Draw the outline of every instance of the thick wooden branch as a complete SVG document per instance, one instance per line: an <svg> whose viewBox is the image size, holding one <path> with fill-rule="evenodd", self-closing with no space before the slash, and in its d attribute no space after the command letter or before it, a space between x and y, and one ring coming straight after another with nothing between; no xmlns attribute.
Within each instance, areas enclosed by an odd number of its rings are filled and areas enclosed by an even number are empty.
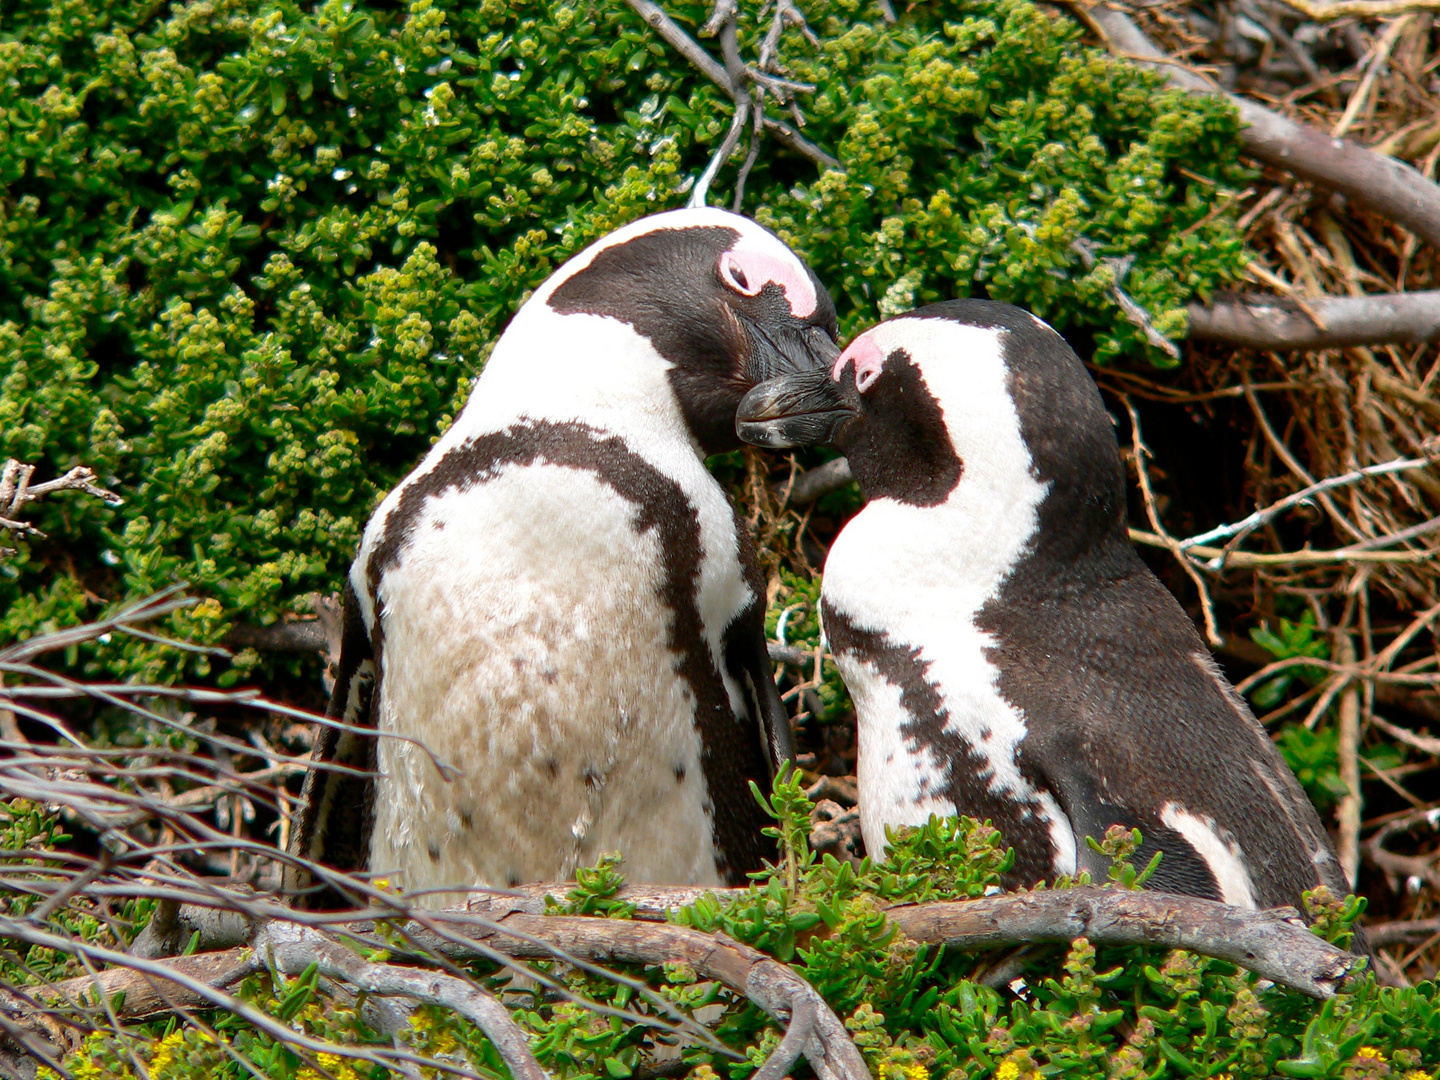
<svg viewBox="0 0 1440 1080"><path fill-rule="evenodd" d="M328 646L326 627L319 619L302 621L278 622L267 627L249 624L236 624L226 635L224 641L227 646L238 649L253 648L261 651L302 653L325 652Z"/></svg>
<svg viewBox="0 0 1440 1080"><path fill-rule="evenodd" d="M1184 949L1231 962L1316 998L1329 998L1356 962L1355 958L1313 934L1292 909L1252 912L1207 900L1158 893L1090 888L1015 894L960 903L938 903L888 909L887 913L906 935L917 941L943 943L956 949L1001 948L1021 943L1066 942L1082 936L1097 945L1158 945Z"/></svg>
<svg viewBox="0 0 1440 1080"><path fill-rule="evenodd" d="M1145 65L1166 76L1172 84L1192 92L1223 95L1237 109L1244 126L1241 135L1246 152L1258 160L1335 191L1378 212L1432 244L1440 244L1440 187L1410 165L1285 117L1243 97L1222 92L1202 76L1173 61L1147 37L1123 11L1100 2L1083 10L1118 55Z"/></svg>
<svg viewBox="0 0 1440 1080"><path fill-rule="evenodd" d="M1440 339L1440 290L1406 293L1324 298L1306 301L1323 327L1290 300L1268 295L1229 296L1211 305L1189 305L1189 338L1196 340L1218 341L1242 347L1283 351L1388 344L1418 344Z"/></svg>

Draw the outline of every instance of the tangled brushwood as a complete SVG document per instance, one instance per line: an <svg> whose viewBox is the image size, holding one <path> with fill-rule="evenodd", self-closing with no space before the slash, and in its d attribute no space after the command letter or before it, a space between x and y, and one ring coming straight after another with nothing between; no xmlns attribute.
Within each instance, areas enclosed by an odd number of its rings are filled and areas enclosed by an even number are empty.
<svg viewBox="0 0 1440 1080"><path fill-rule="evenodd" d="M1440 42L1433 0L1166 0L1147 4L945 0L897 9L886 0L498 2L21 0L0 18L0 743L0 1073L25 1077L466 1077L775 1080L808 1069L823 1080L1081 1077L1429 1077L1440 1053L1440 768L1440 581L1433 566L1440 529L1440 280ZM985 295L1034 309L1092 360L1132 468L1132 536L1182 599L1322 810L1361 899L1310 894L1304 919L1148 894L1130 833L1093 838L1114 862L1109 881L1000 895L1004 838L964 818L898 835L883 861L865 858L856 824L853 709L826 653L815 604L826 546L859 502L843 460L734 454L710 462L750 521L770 585L766 630L800 745L800 772L765 797L784 856L747 890L639 889L608 859L569 884L477 893L465 910L427 911L381 881L311 869L354 901L353 911L296 913L278 895L294 808L339 631L334 596L371 507L445 428L515 306L571 253L637 215L705 199L750 212L796 248L833 291L847 336L879 318L948 296ZM1363 910L1369 967L1344 951Z"/></svg>

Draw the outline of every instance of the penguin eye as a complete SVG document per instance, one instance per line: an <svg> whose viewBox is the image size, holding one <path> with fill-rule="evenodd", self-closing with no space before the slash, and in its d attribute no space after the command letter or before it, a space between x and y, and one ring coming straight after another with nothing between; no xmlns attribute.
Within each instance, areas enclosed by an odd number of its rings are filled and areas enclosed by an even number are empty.
<svg viewBox="0 0 1440 1080"><path fill-rule="evenodd" d="M752 288L745 270L739 261L732 252L727 252L721 255L718 267L720 275L725 284L733 290L747 296L756 296L763 287L763 282Z"/></svg>
<svg viewBox="0 0 1440 1080"><path fill-rule="evenodd" d="M869 389L881 374L881 367L866 366L857 371L855 384L858 392L863 393Z"/></svg>

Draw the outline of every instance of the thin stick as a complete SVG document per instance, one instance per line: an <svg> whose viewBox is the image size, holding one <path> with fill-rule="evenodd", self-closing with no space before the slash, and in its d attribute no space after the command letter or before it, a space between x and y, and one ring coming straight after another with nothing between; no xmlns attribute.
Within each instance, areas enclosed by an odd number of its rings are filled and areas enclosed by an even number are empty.
<svg viewBox="0 0 1440 1080"><path fill-rule="evenodd" d="M1351 96L1342 116L1333 128L1331 133L1334 138L1343 137L1352 125L1369 98L1380 72L1384 68L1395 45L1404 31L1410 24L1413 16L1406 15L1394 20L1388 27L1375 46L1361 81Z"/></svg>
<svg viewBox="0 0 1440 1080"><path fill-rule="evenodd" d="M1362 813L1362 798L1358 752L1360 737L1360 703L1358 686L1351 681L1340 696L1337 732L1340 780L1348 788L1337 804L1336 815L1338 828L1336 845L1340 865L1350 889L1355 889L1360 859L1359 836ZM1350 634L1342 630L1335 634L1336 661L1342 664L1353 664L1356 659L1354 643Z"/></svg>
<svg viewBox="0 0 1440 1080"><path fill-rule="evenodd" d="M1120 395L1132 423L1132 450L1147 515L1153 528L1196 587L1200 598L1207 639L1213 648L1223 645L1224 638L1219 631L1208 587L1176 539L1168 534L1160 520L1145 461L1150 453L1143 441L1138 413L1127 395Z"/></svg>
<svg viewBox="0 0 1440 1080"><path fill-rule="evenodd" d="M722 164L728 161L736 146L749 117L750 105L748 98L739 98L737 102L731 126L720 146L711 158L692 192L688 205L692 208L701 208L707 205L708 190Z"/></svg>
<svg viewBox="0 0 1440 1080"><path fill-rule="evenodd" d="M1182 551L1220 539L1230 539L1233 545L1239 543L1249 534L1289 509L1322 493L1353 484L1368 477L1412 470L1429 466L1431 462L1425 458L1406 458L1366 467L1316 482L1257 511L1238 522L1223 525L1179 542Z"/></svg>

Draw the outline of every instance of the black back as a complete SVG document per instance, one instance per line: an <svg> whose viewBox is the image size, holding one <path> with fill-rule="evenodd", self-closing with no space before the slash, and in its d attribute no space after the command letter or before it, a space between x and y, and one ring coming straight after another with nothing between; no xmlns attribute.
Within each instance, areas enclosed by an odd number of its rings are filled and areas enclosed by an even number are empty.
<svg viewBox="0 0 1440 1080"><path fill-rule="evenodd" d="M1138 557L1128 539L1124 471L1113 426L1092 378L1063 339L1018 308L986 301L966 300L932 305L902 318L938 318L1002 330L1007 382L1036 477L1049 488L1038 510L1039 525L1025 554L978 614L977 625L996 639L988 657L999 669L999 691L1025 718L1028 732L1020 748L1020 771L1056 796L1079 836L1100 838L1114 824L1140 827L1145 838L1141 860L1160 848L1166 853L1152 887L1219 899L1213 874L1185 840L1159 820L1166 803L1178 803L1192 815L1209 817L1240 846L1259 906L1299 905L1301 892L1323 882L1342 896L1347 890L1318 815L1257 720L1221 675L1185 611ZM1052 874L1048 846L1037 839L1017 849L1016 878L1036 880ZM842 445L864 487L867 443L851 430ZM1107 864L1081 841L1080 866L1102 876ZM936 501L927 485L889 495L922 505ZM857 429L871 424L869 401Z"/></svg>

